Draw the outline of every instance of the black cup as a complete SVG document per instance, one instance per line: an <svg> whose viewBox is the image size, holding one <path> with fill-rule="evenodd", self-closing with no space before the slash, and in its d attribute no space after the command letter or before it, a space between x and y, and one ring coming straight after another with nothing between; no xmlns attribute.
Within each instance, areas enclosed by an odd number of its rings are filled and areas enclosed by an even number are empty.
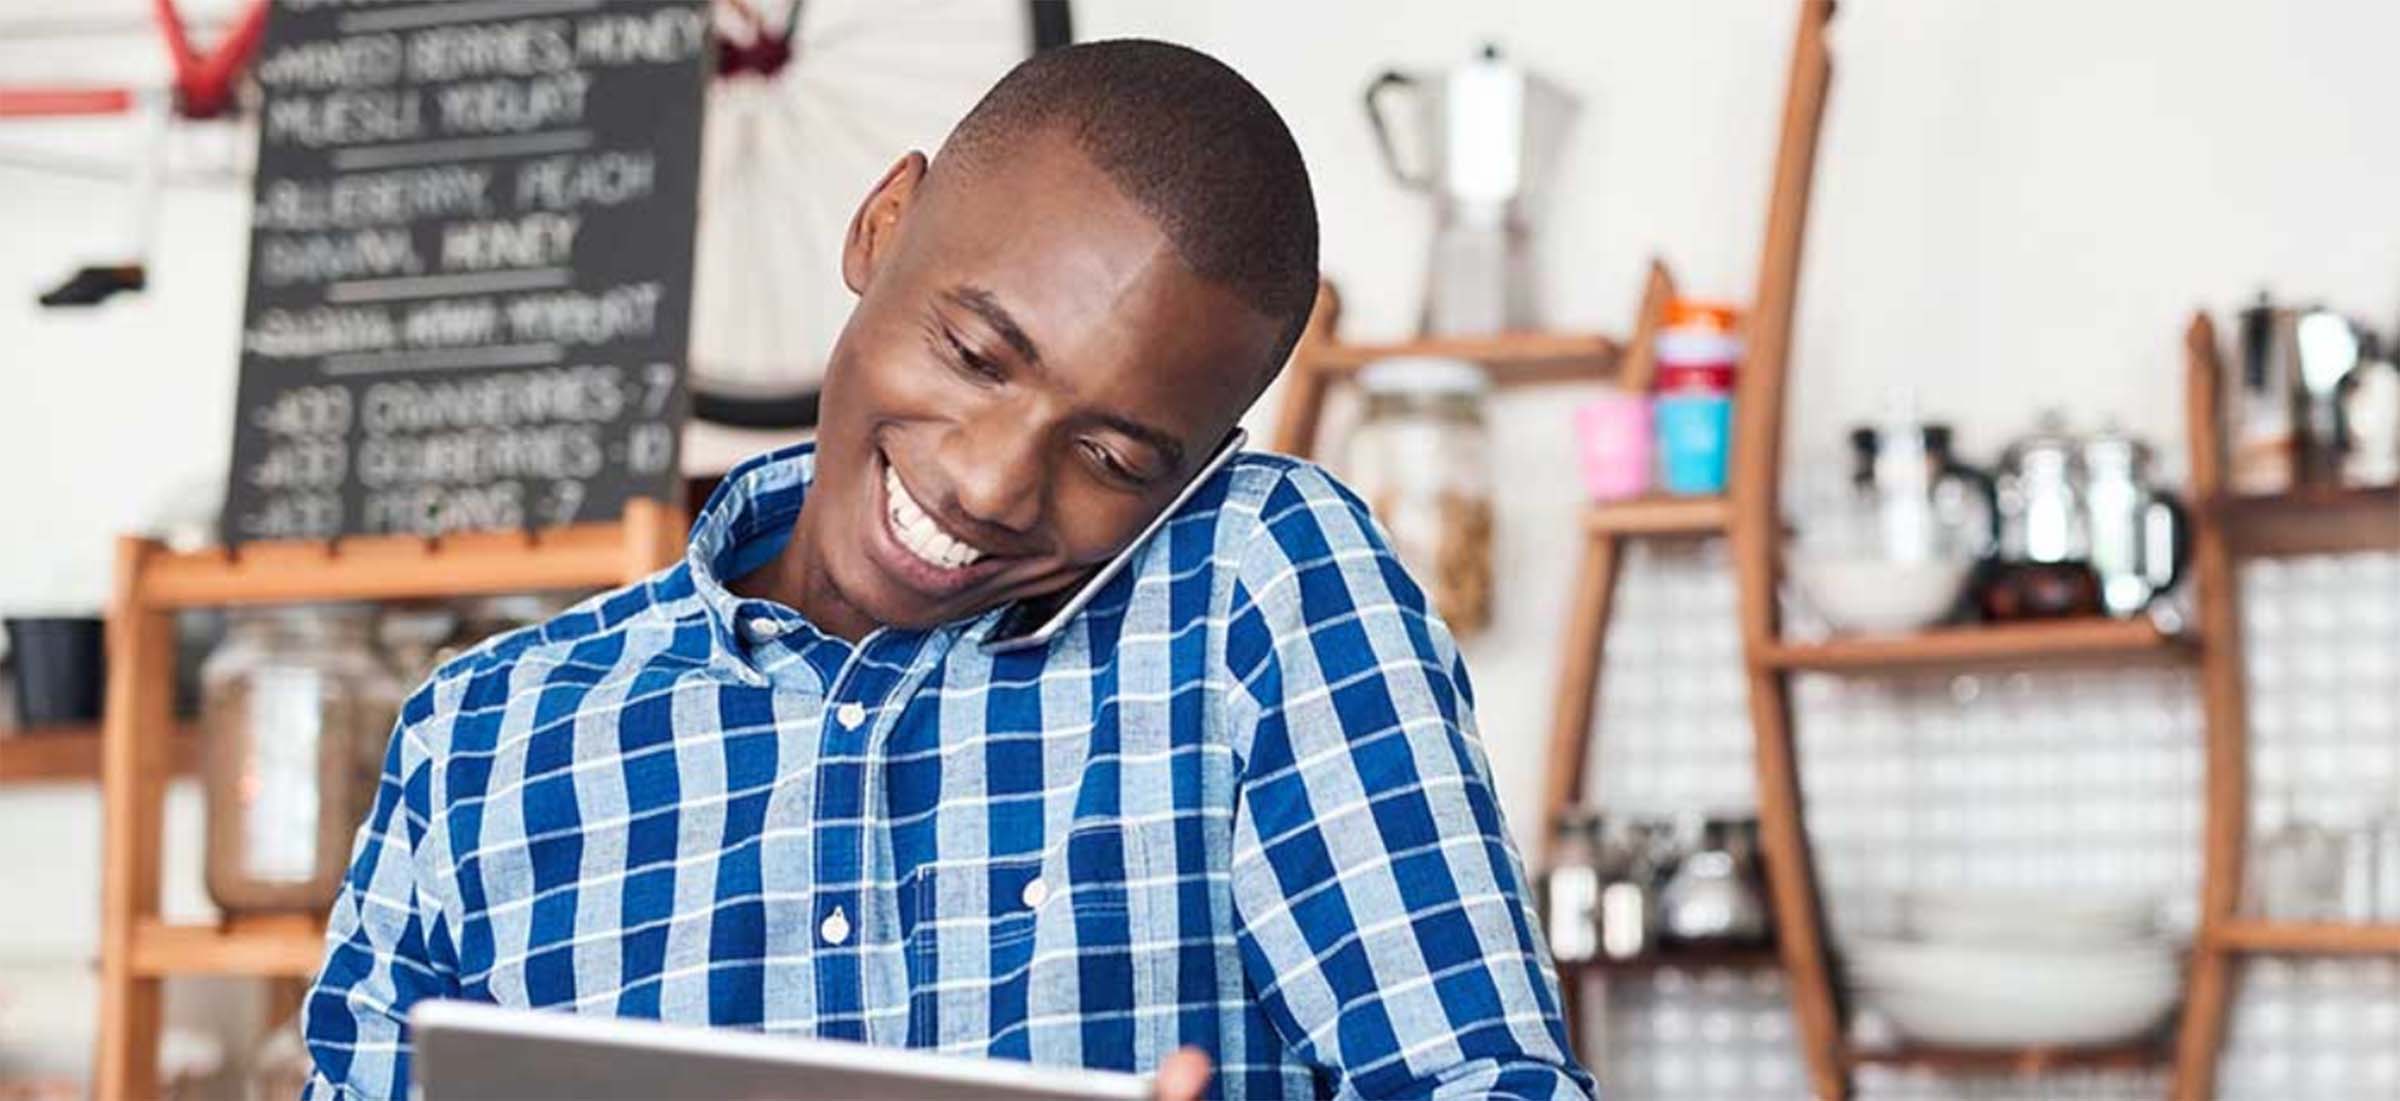
<svg viewBox="0 0 2400 1101"><path fill-rule="evenodd" d="M100 721L106 680L103 621L96 617L8 617L5 622L17 675L18 720L25 728L70 724L88 725Z"/></svg>

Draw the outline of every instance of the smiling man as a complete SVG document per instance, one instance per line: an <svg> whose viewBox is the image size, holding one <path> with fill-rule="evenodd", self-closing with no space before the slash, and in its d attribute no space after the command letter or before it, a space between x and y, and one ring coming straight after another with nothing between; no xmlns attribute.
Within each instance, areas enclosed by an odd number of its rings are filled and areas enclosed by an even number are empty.
<svg viewBox="0 0 2400 1101"><path fill-rule="evenodd" d="M1158 1074L1161 1097L1587 1097L1592 1084L1566 1051L1557 995L1473 728L1467 681L1450 636L1351 495L1309 464L1246 453L1200 477L1295 342L1316 287L1316 222L1306 172L1290 134L1263 97L1224 65L1176 46L1124 40L1052 51L1020 66L975 107L932 161L910 153L879 181L856 214L839 261L860 302L831 354L817 445L763 456L732 472L698 518L684 563L451 662L406 704L305 1011L318 1097L382 1098L406 1093L410 1004L447 996Z"/></svg>

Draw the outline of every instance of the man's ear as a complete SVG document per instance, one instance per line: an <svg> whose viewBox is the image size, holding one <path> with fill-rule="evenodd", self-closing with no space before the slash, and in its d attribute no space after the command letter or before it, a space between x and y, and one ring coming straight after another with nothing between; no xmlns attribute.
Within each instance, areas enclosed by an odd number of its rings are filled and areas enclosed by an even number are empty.
<svg viewBox="0 0 2400 1101"><path fill-rule="evenodd" d="M862 294L897 240L899 226L927 169L927 158L920 152L910 151L891 167L861 204L848 228L842 255L842 273L846 285L855 293Z"/></svg>

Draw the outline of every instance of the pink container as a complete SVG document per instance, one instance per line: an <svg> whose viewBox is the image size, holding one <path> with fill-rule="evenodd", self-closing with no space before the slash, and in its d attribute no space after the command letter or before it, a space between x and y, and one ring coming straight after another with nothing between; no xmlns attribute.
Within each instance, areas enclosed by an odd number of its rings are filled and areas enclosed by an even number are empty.
<svg viewBox="0 0 2400 1101"><path fill-rule="evenodd" d="M1607 394L1576 408L1574 420L1579 467L1588 493L1596 501L1624 500L1642 495L1650 488L1653 447L1651 406L1645 395Z"/></svg>

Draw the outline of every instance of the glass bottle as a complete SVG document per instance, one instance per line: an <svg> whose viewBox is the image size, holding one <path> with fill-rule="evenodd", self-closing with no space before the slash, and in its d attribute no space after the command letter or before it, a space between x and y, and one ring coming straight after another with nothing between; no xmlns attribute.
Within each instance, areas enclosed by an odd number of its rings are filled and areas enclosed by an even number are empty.
<svg viewBox="0 0 2400 1101"><path fill-rule="evenodd" d="M1487 626L1492 611L1493 479L1483 404L1489 380L1480 368L1462 361L1430 358L1402 358L1380 361L1361 373L1365 399L1364 415L1347 440L1343 470L1391 539L1395 552L1427 592L1435 608L1455 633L1464 636Z"/></svg>
<svg viewBox="0 0 2400 1101"><path fill-rule="evenodd" d="M202 746L207 819L205 878L210 895L225 912L320 910L331 902L345 871L353 833L373 803L383 755L406 687L371 642L372 614L365 606L276 606L235 613L225 640L203 665Z"/></svg>
<svg viewBox="0 0 2400 1101"><path fill-rule="evenodd" d="M2306 921L2332 920L2340 914L2344 856L2342 840L2332 831L2298 815L2292 793L2286 790L2277 803L2270 805L2256 850L2255 866L2250 885L2249 909L2258 916L2276 920Z"/></svg>

